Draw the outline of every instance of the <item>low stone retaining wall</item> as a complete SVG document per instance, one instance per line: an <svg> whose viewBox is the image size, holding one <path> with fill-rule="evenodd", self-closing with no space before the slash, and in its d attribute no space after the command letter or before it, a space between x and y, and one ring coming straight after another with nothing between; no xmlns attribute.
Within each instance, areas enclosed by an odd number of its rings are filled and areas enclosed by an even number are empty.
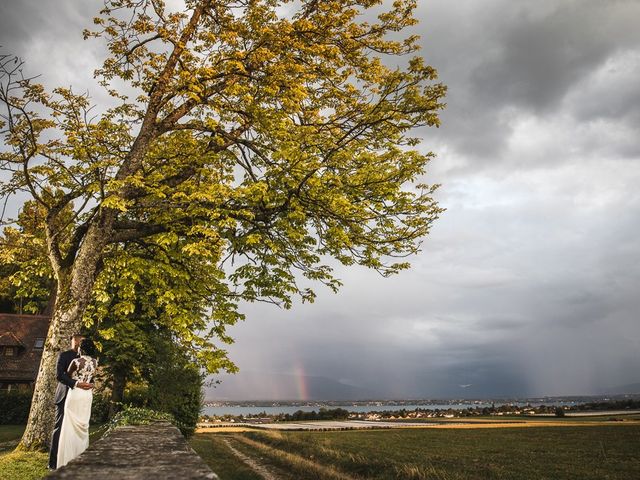
<svg viewBox="0 0 640 480"><path fill-rule="evenodd" d="M218 477L191 448L179 430L168 422L159 422L148 425L119 427L93 444L81 455L65 466L49 474L45 479L125 480L161 479L218 479Z"/></svg>

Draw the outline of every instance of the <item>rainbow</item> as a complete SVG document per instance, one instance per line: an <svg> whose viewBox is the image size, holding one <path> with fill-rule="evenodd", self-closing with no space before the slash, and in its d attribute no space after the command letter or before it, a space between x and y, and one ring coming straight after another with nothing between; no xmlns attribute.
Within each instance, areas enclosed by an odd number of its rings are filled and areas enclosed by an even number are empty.
<svg viewBox="0 0 640 480"><path fill-rule="evenodd" d="M300 400L306 401L309 400L309 397L307 381L303 365L301 363L297 363L294 368L294 374L296 382L298 398Z"/></svg>

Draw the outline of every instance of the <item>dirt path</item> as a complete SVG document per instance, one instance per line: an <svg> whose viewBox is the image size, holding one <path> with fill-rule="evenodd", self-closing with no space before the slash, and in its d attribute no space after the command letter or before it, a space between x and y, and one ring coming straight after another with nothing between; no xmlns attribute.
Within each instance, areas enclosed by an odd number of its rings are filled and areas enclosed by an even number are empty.
<svg viewBox="0 0 640 480"><path fill-rule="evenodd" d="M300 455L278 448L269 445L243 436L238 436L237 439L251 448L261 451L269 456L278 458L285 463L290 465L293 471L302 471L315 475L314 478L320 478L324 480L356 480L355 478L341 471L336 467L329 464L321 464Z"/></svg>
<svg viewBox="0 0 640 480"><path fill-rule="evenodd" d="M243 462L247 465L255 472L261 476L266 480L281 480L281 478L273 473L273 472L264 465L255 459L250 457L242 452L235 448L228 439L224 438L223 441L232 452Z"/></svg>

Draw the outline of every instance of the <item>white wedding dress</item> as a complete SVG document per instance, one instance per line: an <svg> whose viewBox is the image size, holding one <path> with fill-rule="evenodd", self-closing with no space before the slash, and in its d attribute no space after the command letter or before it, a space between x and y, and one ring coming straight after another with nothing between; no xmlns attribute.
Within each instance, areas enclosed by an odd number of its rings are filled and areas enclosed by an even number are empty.
<svg viewBox="0 0 640 480"><path fill-rule="evenodd" d="M80 455L89 446L89 423L93 394L92 389L86 390L76 387L67 392L64 409L64 414L59 441L57 460L57 468L64 466L70 461ZM68 371L71 377L81 382L91 383L97 366L97 360L89 356L83 356L73 360L70 365Z"/></svg>

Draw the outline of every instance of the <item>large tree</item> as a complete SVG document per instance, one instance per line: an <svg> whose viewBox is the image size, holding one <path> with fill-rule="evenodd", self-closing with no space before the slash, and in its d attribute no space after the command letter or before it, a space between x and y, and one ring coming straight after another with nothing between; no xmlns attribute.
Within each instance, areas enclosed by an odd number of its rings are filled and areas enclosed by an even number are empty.
<svg viewBox="0 0 640 480"><path fill-rule="evenodd" d="M434 187L419 182L431 155L418 152L412 128L437 125L445 86L435 83L436 71L415 54L417 37L398 33L417 22L412 16L416 0L397 0L372 23L365 22L362 13L379 7L381 0L302 0L185 0L183 10L171 11L162 0L109 0L94 22L97 31L85 31L85 37L105 38L110 54L95 74L114 99L114 106L93 111L89 96L62 87L50 91L22 74L21 61L6 55L0 61L5 146L0 154L0 163L12 176L2 187L3 196L26 190L46 212L47 253L57 282L56 303L37 381L28 425L21 443L23 449L46 446L53 421L54 366L57 353L65 347L69 335L79 328L106 253L112 244L158 236L181 244L183 254L205 256L219 271L234 298L271 301L290 306L294 294L313 301L313 289L299 283L295 272L337 290L340 283L326 262L330 256L347 265L359 263L387 275L408 267L405 257L415 252L440 210L432 198ZM386 58L399 56L402 67L389 67ZM68 222L59 219L70 207L74 212Z"/></svg>

